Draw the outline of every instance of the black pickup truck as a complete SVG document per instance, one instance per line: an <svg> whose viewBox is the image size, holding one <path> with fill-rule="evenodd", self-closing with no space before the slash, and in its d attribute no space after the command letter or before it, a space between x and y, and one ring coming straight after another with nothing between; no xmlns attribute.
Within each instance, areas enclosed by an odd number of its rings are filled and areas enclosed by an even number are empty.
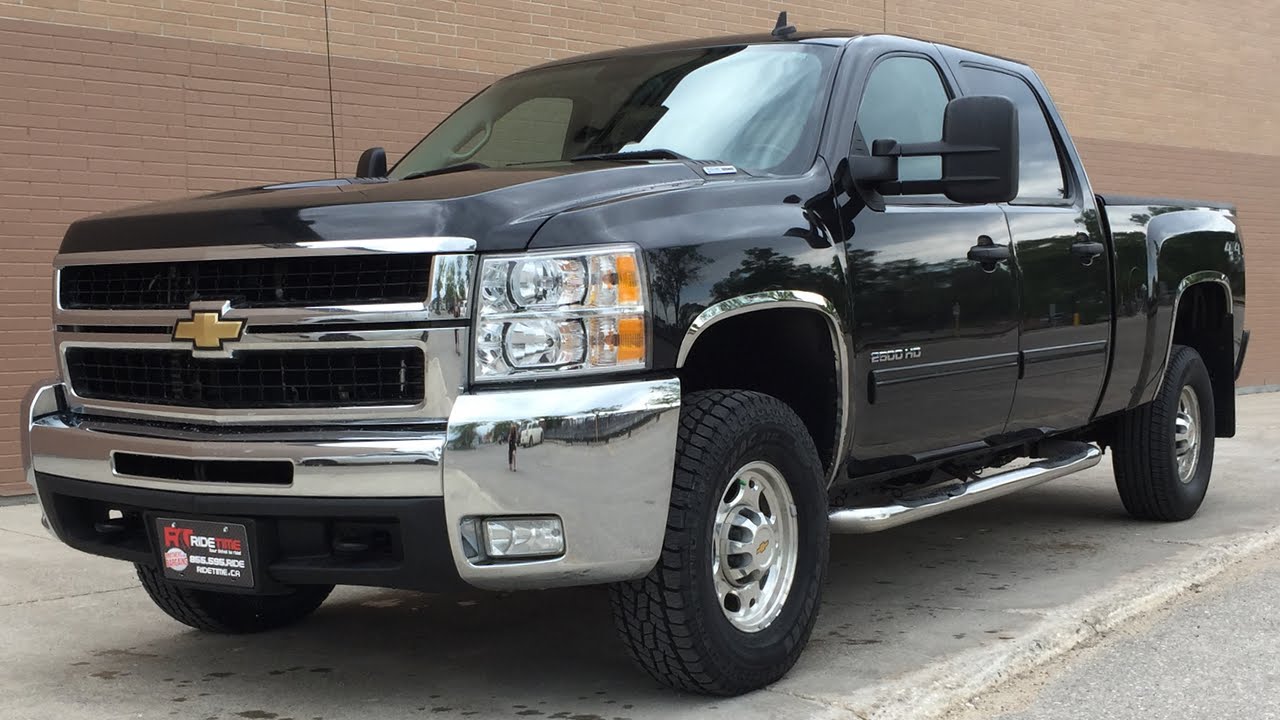
<svg viewBox="0 0 1280 720"><path fill-rule="evenodd" d="M500 590L609 583L618 630L640 666L667 685L710 694L739 694L781 678L804 648L820 606L831 533L876 532L1094 466L1109 447L1123 506L1141 520L1187 520L1198 510L1210 480L1215 439L1235 433L1234 385L1246 349L1244 263L1234 208L1227 204L1097 195L1042 81L1022 63L909 38L779 29L769 34L633 48L559 61L502 78L458 109L389 170L381 149L366 151L353 178L282 184L126 209L73 223L57 256L54 318L58 376L33 389L24 407L24 458L50 531L74 549L135 563L142 585L164 612L202 631L262 631L306 617L338 583L434 591L470 586Z"/></svg>

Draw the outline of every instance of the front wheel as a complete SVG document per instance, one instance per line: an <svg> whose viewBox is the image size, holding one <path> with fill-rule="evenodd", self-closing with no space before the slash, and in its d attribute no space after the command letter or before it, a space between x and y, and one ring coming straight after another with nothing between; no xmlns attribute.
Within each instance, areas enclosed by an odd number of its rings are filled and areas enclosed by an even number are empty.
<svg viewBox="0 0 1280 720"><path fill-rule="evenodd" d="M633 659L655 679L674 688L715 695L735 695L757 689L782 677L799 658L816 620L829 555L826 491L821 461L803 422L786 404L770 396L748 391L705 391L684 398L666 536L659 564L644 579L616 584L610 590L615 623Z"/></svg>
<svg viewBox="0 0 1280 720"><path fill-rule="evenodd" d="M299 586L286 595L240 595L183 587L167 581L158 569L139 564L136 569L140 581L153 602L163 611L175 620L202 631L224 634L240 634L266 631L290 625L308 616L320 606L333 589L332 585Z"/></svg>

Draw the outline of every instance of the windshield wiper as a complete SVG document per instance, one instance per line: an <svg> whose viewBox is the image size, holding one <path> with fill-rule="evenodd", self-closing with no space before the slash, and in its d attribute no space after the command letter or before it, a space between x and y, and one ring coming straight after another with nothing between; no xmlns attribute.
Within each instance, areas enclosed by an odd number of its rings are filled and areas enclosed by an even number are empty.
<svg viewBox="0 0 1280 720"><path fill-rule="evenodd" d="M610 161L621 161L670 160L691 160L691 158L669 149L661 148L652 149L580 155L570 158L572 162L597 160Z"/></svg>
<svg viewBox="0 0 1280 720"><path fill-rule="evenodd" d="M467 162L442 167L434 169L415 172L402 177L401 180L409 180L457 172L480 169L485 169L491 166L478 162Z"/></svg>

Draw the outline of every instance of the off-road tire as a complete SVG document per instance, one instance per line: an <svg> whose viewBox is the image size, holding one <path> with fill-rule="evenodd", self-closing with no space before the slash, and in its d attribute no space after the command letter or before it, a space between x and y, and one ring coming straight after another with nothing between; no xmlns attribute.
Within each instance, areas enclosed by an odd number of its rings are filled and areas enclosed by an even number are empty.
<svg viewBox="0 0 1280 720"><path fill-rule="evenodd" d="M816 622L829 554L826 483L820 458L803 422L785 403L768 395L746 391L714 390L689 394L683 401L668 522L660 561L644 579L613 584L610 594L615 624L634 661L657 681L676 689L729 697L756 689L780 679L795 664ZM780 470L792 495L798 521L798 553L794 579L778 616L763 629L747 633L733 626L723 612L713 581L711 557L714 515L727 483L746 463L763 460Z"/></svg>
<svg viewBox="0 0 1280 720"><path fill-rule="evenodd" d="M1195 349L1175 344L1170 355L1163 384L1153 401L1128 412L1118 422L1113 460L1114 476L1124 507L1134 518L1164 521L1180 521L1195 516L1207 492L1212 468L1215 429L1214 401L1210 379L1203 361ZM1197 465L1188 483L1179 479L1174 436L1180 396L1184 387L1190 387L1198 400L1200 417Z"/></svg>
<svg viewBox="0 0 1280 720"><path fill-rule="evenodd" d="M291 593L284 595L241 595L181 587L166 580L159 569L139 564L135 567L142 585L154 603L172 618L195 629L220 634L242 634L266 631L290 625L307 617L321 605L333 589L333 585L312 585L296 587Z"/></svg>

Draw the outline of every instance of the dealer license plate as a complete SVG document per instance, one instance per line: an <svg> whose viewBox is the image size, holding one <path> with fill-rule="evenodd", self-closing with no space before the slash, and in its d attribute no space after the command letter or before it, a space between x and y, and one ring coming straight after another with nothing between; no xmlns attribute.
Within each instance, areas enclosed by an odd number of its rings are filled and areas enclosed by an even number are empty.
<svg viewBox="0 0 1280 720"><path fill-rule="evenodd" d="M245 525L240 524L168 518L155 518L161 565L166 578L212 585L251 588L255 585L249 545L249 534Z"/></svg>

